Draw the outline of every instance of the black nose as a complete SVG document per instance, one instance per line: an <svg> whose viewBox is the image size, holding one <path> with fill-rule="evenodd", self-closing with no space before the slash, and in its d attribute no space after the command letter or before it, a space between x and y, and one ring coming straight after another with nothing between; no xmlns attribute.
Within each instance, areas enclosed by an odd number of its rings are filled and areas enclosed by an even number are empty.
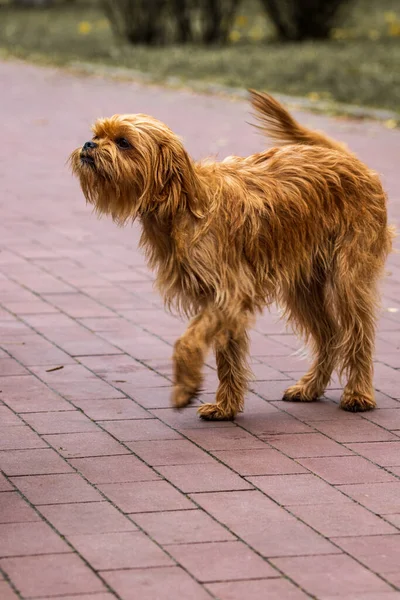
<svg viewBox="0 0 400 600"><path fill-rule="evenodd" d="M88 141L84 144L83 149L84 150L88 150L93 149L97 147L97 144L92 141Z"/></svg>

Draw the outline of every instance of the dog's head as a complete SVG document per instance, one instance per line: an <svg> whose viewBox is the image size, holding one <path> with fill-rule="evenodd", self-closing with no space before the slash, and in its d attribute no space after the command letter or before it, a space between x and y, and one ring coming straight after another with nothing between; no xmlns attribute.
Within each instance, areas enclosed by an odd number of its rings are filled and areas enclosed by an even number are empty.
<svg viewBox="0 0 400 600"><path fill-rule="evenodd" d="M73 152L70 158L73 173L78 176L82 190L88 202L92 203L99 214L109 214L117 222L121 224L154 211L174 211L189 204L194 193L195 183L192 163L180 140L166 125L148 115L116 115L107 119L100 119L93 125L93 138Z"/></svg>

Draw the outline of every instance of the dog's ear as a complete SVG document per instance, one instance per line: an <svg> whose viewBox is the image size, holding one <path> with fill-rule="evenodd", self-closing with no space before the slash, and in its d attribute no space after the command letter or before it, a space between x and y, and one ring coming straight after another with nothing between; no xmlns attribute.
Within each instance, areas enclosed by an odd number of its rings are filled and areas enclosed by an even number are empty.
<svg viewBox="0 0 400 600"><path fill-rule="evenodd" d="M198 184L193 164L188 154L178 140L169 140L160 144L157 161L155 177L156 181L156 196L161 205L159 208L175 214L179 208L189 208L192 212L196 212L196 191Z"/></svg>

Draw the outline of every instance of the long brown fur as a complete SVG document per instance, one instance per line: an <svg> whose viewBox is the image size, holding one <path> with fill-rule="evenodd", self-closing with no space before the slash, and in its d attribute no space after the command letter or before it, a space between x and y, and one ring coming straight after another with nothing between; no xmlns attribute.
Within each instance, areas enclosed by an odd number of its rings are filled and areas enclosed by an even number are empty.
<svg viewBox="0 0 400 600"><path fill-rule="evenodd" d="M99 214L108 214L121 225L139 218L142 226L141 243L151 268L155 270L157 286L167 305L192 318L187 331L175 344L173 406L186 406L202 387L202 365L211 346L215 349L219 381L215 404L203 404L199 409L200 416L207 419L232 419L243 407L249 374L247 365L248 329L257 313L273 302L278 301L295 330L310 343L314 358L312 368L283 396L287 400L311 401L322 395L335 368L348 379L340 402L343 409L353 411L369 410L375 406L372 373L378 281L391 246L392 232L387 223L386 198L378 176L339 143L302 126L271 96L251 91L251 101L258 114L261 128L281 146L245 158L231 157L222 162L194 162L186 152L179 138L162 123L146 115L120 115L97 121L94 128L93 148L77 149L71 156L72 170L79 178L85 196ZM121 137L129 141L129 147L120 149L116 143Z"/></svg>

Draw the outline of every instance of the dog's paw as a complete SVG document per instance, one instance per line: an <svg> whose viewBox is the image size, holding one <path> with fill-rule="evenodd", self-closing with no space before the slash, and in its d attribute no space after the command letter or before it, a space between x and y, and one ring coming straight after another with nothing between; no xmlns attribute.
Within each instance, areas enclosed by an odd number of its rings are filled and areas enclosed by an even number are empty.
<svg viewBox="0 0 400 600"><path fill-rule="evenodd" d="M282 399L285 401L294 402L310 402L318 400L318 395L314 393L310 393L310 391L304 386L303 386L297 384L290 387L285 391Z"/></svg>
<svg viewBox="0 0 400 600"><path fill-rule="evenodd" d="M227 412L221 409L220 405L209 403L205 403L200 406L197 412L202 419L207 420L233 420L235 417L235 413L231 411Z"/></svg>
<svg viewBox="0 0 400 600"><path fill-rule="evenodd" d="M345 391L342 396L339 407L345 410L351 412L362 412L370 410L376 408L376 401L372 395L363 395L359 393L355 392L349 392Z"/></svg>
<svg viewBox="0 0 400 600"><path fill-rule="evenodd" d="M192 399L196 396L196 392L189 391L185 386L179 384L174 386L171 397L171 405L175 408L179 409L184 407L191 403Z"/></svg>

